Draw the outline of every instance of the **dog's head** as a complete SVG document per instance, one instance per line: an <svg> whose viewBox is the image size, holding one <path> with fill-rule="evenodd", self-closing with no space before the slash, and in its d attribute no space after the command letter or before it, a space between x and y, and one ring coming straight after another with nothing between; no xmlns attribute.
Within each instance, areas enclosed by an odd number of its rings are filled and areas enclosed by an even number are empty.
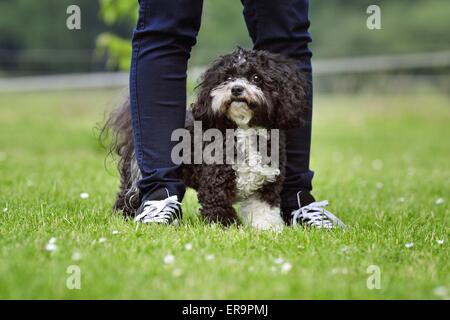
<svg viewBox="0 0 450 320"><path fill-rule="evenodd" d="M303 122L303 112L308 106L307 100L308 84L307 78L300 72L295 62L280 55L273 54L266 51L259 51L247 50L239 48L231 54L223 56L209 67L203 75L200 82L197 102L193 104L192 112L195 119L203 122L205 127L237 127L242 128L255 127L287 129L298 126Z"/></svg>

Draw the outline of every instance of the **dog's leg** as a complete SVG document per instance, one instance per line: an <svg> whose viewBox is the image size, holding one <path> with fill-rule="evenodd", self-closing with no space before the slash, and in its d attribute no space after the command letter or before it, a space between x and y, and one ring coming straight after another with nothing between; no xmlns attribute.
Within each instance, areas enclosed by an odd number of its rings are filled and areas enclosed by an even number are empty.
<svg viewBox="0 0 450 320"><path fill-rule="evenodd" d="M279 148L279 159L278 168L280 169L280 173L275 181L264 185L254 194L245 200L241 202L241 216L244 223L260 230L269 230L280 231L284 228L285 224L282 217L281 208L281 200L280 196L282 191L285 174L286 155L285 154L285 136L283 131L280 131ZM270 150L270 143L267 149Z"/></svg>
<svg viewBox="0 0 450 320"><path fill-rule="evenodd" d="M241 216L243 223L251 226L259 230L269 230L280 231L284 228L284 223L281 215L281 211L279 206L274 206L262 199L257 195L253 195L241 202Z"/></svg>
<svg viewBox="0 0 450 320"><path fill-rule="evenodd" d="M238 217L232 205L234 203L235 193L235 174L233 169L228 165L205 165L202 169L198 192L198 198L201 205L201 209L200 211L207 221L211 223L219 223L226 226L236 223Z"/></svg>

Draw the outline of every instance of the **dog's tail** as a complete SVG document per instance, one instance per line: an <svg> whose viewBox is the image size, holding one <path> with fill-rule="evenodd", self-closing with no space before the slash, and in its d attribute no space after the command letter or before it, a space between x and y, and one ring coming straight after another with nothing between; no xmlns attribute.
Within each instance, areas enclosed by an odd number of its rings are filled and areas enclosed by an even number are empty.
<svg viewBox="0 0 450 320"><path fill-rule="evenodd" d="M119 211L128 216L134 214L136 210L139 206L141 201L141 195L136 183L141 179L141 173L136 160L133 141L130 104L129 97L126 97L120 105L110 113L104 126L101 131L100 138L102 142L106 142L109 146L109 155L116 155L119 157L118 166L120 177L120 189L117 194L113 209Z"/></svg>

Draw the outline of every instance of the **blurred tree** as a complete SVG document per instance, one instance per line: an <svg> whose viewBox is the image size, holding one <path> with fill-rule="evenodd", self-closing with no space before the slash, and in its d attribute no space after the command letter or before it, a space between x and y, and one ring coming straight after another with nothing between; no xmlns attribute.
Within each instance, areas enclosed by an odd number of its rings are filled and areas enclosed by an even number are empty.
<svg viewBox="0 0 450 320"><path fill-rule="evenodd" d="M102 70L106 68L105 60L107 55L109 68L128 69L131 49L130 40L137 16L138 0L39 0L0 0L0 73L39 73L89 71ZM315 57L330 57L446 50L450 50L450 0L311 0L311 32L313 36L312 48ZM198 44L194 48L190 64L195 65L206 65L219 55L231 51L237 44L249 48L251 44L242 15L242 6L239 0L204 0L204 11L202 25L198 39ZM72 3L80 6L82 14L82 30L72 32L66 28L66 7ZM378 4L381 8L382 30L368 30L366 26L366 7L371 4Z"/></svg>
<svg viewBox="0 0 450 320"><path fill-rule="evenodd" d="M47 73L56 72L90 71L104 69L104 59L93 55L96 46L95 37L106 29L104 23L98 18L99 6L98 2L90 0L42 0L38 1L26 0L1 0L0 5L0 70L18 73L43 72ZM81 9L81 30L68 30L66 26L66 20L68 16L66 12L67 7L75 2Z"/></svg>
<svg viewBox="0 0 450 320"><path fill-rule="evenodd" d="M383 0L315 0L310 2L311 30L313 37L312 47L315 56L324 57L367 55L445 50L450 49L449 17L450 13L450 0L399 0L395 1ZM205 5L202 24L198 40L198 45L194 48L191 64L206 64L219 55L231 50L237 45L251 47L242 15L242 6L239 0L205 0ZM137 1L100 0L102 16L107 23L112 25L120 21L125 22L132 28L137 18ZM111 65L117 65L123 69L128 69L131 47L128 39L123 39L111 33L100 35L98 44L108 51ZM381 6L382 30L369 30L366 25L367 16L366 9L371 3Z"/></svg>
<svg viewBox="0 0 450 320"><path fill-rule="evenodd" d="M122 37L111 32L104 32L97 37L97 45L99 49L108 54L108 63L109 67L118 67L121 69L128 69L130 64L131 54L131 48L130 39ZM105 23L109 26L120 24L128 26L130 30L137 20L138 8L138 1L100 0L100 14Z"/></svg>
<svg viewBox="0 0 450 320"><path fill-rule="evenodd" d="M312 47L316 56L324 56L328 57L399 53L424 52L431 51L450 50L450 1L446 0L337 0L330 1L324 0L312 0L311 5L311 30L313 37ZM366 8L372 4L380 5L381 11L381 30L368 30L366 26Z"/></svg>
<svg viewBox="0 0 450 320"><path fill-rule="evenodd" d="M250 40L248 37L242 13L242 6L239 0L216 0L212 1L204 1L204 5L202 23L198 38L198 45L194 48L190 64L205 64L213 58L221 54L238 45L245 46L250 46ZM101 8L101 15L104 21L110 26L118 24L127 25L132 29L136 23L138 10L138 1L100 0ZM122 69L127 69L130 63L131 53L130 39L125 39L110 32L99 35L97 45L108 53L109 61L109 66L117 66Z"/></svg>

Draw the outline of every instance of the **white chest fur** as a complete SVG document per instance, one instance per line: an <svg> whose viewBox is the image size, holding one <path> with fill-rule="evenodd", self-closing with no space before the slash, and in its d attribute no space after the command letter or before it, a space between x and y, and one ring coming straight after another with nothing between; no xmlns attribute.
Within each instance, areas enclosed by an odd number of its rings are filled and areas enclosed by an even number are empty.
<svg viewBox="0 0 450 320"><path fill-rule="evenodd" d="M237 132L237 146L238 154L242 155L242 159L232 166L236 173L236 178L237 196L239 200L243 200L249 197L266 183L274 182L280 173L279 168L272 163L268 163L257 148L258 140L255 135L262 133L252 129L239 129Z"/></svg>

